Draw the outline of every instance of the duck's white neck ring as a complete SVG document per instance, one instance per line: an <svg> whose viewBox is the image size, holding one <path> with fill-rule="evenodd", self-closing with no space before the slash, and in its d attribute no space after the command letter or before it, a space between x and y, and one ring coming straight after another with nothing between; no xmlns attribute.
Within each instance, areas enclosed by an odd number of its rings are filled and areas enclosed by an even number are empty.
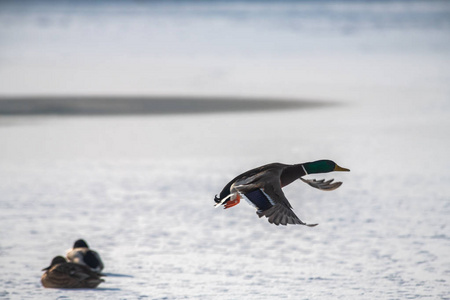
<svg viewBox="0 0 450 300"><path fill-rule="evenodd" d="M305 173L305 175L308 175L308 173L303 165L302 166L302 167Z"/></svg>

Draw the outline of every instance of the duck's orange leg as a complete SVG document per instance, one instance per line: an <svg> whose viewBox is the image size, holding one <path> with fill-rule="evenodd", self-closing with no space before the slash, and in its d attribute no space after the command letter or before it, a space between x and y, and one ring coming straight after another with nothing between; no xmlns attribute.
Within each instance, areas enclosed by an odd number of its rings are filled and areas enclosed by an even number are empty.
<svg viewBox="0 0 450 300"><path fill-rule="evenodd" d="M224 206L224 209L227 209L232 207L240 203L240 197L238 193L236 199L228 201Z"/></svg>

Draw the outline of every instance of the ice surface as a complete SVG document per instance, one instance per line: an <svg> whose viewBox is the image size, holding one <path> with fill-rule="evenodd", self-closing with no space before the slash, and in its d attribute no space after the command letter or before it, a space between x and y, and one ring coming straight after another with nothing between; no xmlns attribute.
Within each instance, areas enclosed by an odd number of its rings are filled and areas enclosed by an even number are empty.
<svg viewBox="0 0 450 300"><path fill-rule="evenodd" d="M0 299L388 299L450 299L450 244L449 229L450 203L450 159L450 89L448 4L444 2L375 2L369 5L352 1L337 6L329 2L276 3L242 2L188 5L148 4L142 12L130 4L125 12L113 5L86 10L86 3L69 10L64 6L30 6L26 11L2 2L0 36L8 45L1 48L0 91L5 96L60 94L153 95L210 96L210 101L221 101L217 96L322 101L335 105L279 110L226 112L105 116L0 116ZM306 223L319 223L318 227L274 226L255 214L255 209L244 202L228 210L214 209L214 197L234 175L269 162L299 163L324 158L332 159L352 171L307 177L334 179L344 184L333 192L318 191L299 181L283 188L297 215ZM62 254L80 237L102 256L108 278L95 290L45 290L40 284L41 271L55 255ZM138 42L153 22L157 43ZM124 44L113 39L126 33ZM213 36L217 43L204 47ZM302 40L307 48L298 48Z"/></svg>

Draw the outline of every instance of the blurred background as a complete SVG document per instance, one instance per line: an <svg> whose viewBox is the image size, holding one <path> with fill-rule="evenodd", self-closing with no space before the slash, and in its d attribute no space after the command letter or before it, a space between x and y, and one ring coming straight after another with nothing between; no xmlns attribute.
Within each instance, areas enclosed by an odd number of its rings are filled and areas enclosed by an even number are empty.
<svg viewBox="0 0 450 300"><path fill-rule="evenodd" d="M450 158L450 1L355 1L30 1L0 1L0 266L0 298L13 298L234 299L376 299L450 298L449 220L450 210ZM245 203L226 211L213 209L213 198L230 179L247 170L270 162L297 163L329 158L350 169L351 173L323 175L345 183L331 194L313 190L298 181L283 189L298 216L307 223L320 223L315 229L299 226L277 227L255 216L254 209ZM40 286L41 269L82 237L102 256L109 276L99 289L78 291L48 290Z"/></svg>
<svg viewBox="0 0 450 300"><path fill-rule="evenodd" d="M353 89L358 86L387 87L394 85L410 88L419 81L430 86L441 80L440 75L448 65L442 64L442 59L447 59L450 45L448 34L450 23L448 2L443 1L96 1L1 1L1 48L0 91L2 95L94 95L98 94L117 95L230 95L234 96L275 95L336 98L335 93L341 90ZM431 77L423 78L423 73L430 73Z"/></svg>

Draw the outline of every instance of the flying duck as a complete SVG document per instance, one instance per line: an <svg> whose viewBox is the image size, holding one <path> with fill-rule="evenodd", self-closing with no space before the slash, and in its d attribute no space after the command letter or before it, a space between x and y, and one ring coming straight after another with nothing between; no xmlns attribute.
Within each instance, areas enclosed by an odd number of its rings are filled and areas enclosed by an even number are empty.
<svg viewBox="0 0 450 300"><path fill-rule="evenodd" d="M46 272L41 277L41 284L46 288L96 288L104 280L99 277L103 275L95 272L85 265L67 262L65 258L61 256L57 256L53 258L50 266L41 270Z"/></svg>
<svg viewBox="0 0 450 300"><path fill-rule="evenodd" d="M82 238L74 242L73 248L68 250L66 256L70 263L71 262L76 263L88 266L94 271L99 273L103 270L104 266L102 260L97 252L90 249L87 244Z"/></svg>
<svg viewBox="0 0 450 300"><path fill-rule="evenodd" d="M319 173L326 173L334 171L350 171L350 170L339 166L334 162L330 160L318 160L318 161L296 164L292 165L277 163L268 164L245 172L239 175L229 182L223 189L214 199L216 207L223 205L225 209L235 206L240 202L240 195L243 195L248 202L257 209L257 214L259 217L266 216L269 222L276 225L298 224L312 227L319 224L307 224L301 221L292 210L292 207L282 191L283 187L299 179L315 188L326 191L331 191L341 186L342 182L333 182L333 179L327 181L323 180L312 180L301 178L305 175Z"/></svg>

